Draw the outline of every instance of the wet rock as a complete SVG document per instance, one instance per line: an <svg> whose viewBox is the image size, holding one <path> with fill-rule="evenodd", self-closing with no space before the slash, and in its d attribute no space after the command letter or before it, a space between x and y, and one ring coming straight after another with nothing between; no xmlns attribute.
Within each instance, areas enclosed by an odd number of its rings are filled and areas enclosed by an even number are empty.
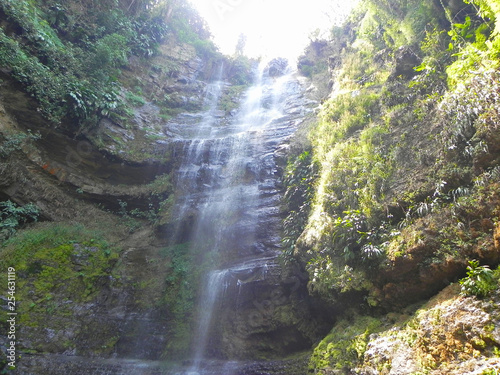
<svg viewBox="0 0 500 375"><path fill-rule="evenodd" d="M407 46L404 46L399 48L395 55L395 66L389 78L394 79L397 77L402 76L406 78L410 78L416 75L418 73L413 69L420 64L421 60L411 48Z"/></svg>
<svg viewBox="0 0 500 375"><path fill-rule="evenodd" d="M266 68L270 77L278 77L284 75L288 66L288 60L284 58L276 58L272 60L271 60L267 66Z"/></svg>
<svg viewBox="0 0 500 375"><path fill-rule="evenodd" d="M411 348L407 342L397 338L397 332L395 332L390 337L379 337L372 340L368 344L367 349L364 355L364 361L370 365L364 367L362 373L368 375L374 375L379 374L378 369L386 367L386 368L390 368L389 375L405 374L409 374L417 372L419 368L414 358Z"/></svg>
<svg viewBox="0 0 500 375"><path fill-rule="evenodd" d="M184 84L189 84L191 82L190 78L185 76L182 76L177 79L177 82Z"/></svg>

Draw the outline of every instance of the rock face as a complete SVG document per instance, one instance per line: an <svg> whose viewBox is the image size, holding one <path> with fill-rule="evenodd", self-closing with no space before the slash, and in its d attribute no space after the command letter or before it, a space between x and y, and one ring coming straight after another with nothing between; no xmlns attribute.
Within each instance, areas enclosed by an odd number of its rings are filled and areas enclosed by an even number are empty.
<svg viewBox="0 0 500 375"><path fill-rule="evenodd" d="M416 75L415 67L419 65L420 59L416 54L411 48L405 46L398 49L395 55L394 68L390 76L393 80L397 77L401 77L410 78Z"/></svg>
<svg viewBox="0 0 500 375"><path fill-rule="evenodd" d="M482 301L476 297L465 297L460 294L460 286L456 284L444 289L424 305L409 307L398 312L376 317L361 316L354 314L337 323L330 333L315 350L310 362L310 370L323 374L338 374L347 373L341 369L349 368L349 374L370 375L406 375L418 373L441 374L484 374L498 369L500 362L497 354L499 345L498 328L499 311L498 304L498 291Z"/></svg>
<svg viewBox="0 0 500 375"><path fill-rule="evenodd" d="M430 374L460 374L485 373L499 368L500 360L493 355L494 348L498 348L500 344L500 332L498 328L498 294L490 301L482 301L472 297L463 297L458 295L459 287L455 285L445 289L419 310L407 325L401 326L370 337L363 360L363 364L356 370L356 374L410 374L422 371L426 368L432 368Z"/></svg>
<svg viewBox="0 0 500 375"><path fill-rule="evenodd" d="M288 62L286 59L282 58L274 58L276 59L271 60L267 66L266 68L270 77L276 77L284 75L288 66Z"/></svg>

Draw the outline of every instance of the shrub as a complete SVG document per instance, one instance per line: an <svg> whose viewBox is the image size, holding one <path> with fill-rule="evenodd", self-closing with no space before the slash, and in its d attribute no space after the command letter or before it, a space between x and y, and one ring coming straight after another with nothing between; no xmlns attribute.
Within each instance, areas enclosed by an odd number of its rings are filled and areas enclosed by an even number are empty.
<svg viewBox="0 0 500 375"><path fill-rule="evenodd" d="M20 226L28 222L37 220L39 215L39 209L35 204L30 203L20 206L9 200L4 202L0 202L0 239L4 239L14 234Z"/></svg>
<svg viewBox="0 0 500 375"><path fill-rule="evenodd" d="M461 290L463 295L483 297L487 295L498 287L498 282L494 276L494 271L487 266L480 266L478 260L470 260L467 269L467 276L459 281L460 285L462 286Z"/></svg>

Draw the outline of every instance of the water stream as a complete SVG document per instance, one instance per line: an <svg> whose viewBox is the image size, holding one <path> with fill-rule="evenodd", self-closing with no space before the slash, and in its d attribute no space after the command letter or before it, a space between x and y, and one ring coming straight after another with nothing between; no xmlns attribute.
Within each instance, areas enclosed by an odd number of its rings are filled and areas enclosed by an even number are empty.
<svg viewBox="0 0 500 375"><path fill-rule="evenodd" d="M175 216L178 220L177 232L185 234L186 230L182 230L183 223L190 222L188 239L192 248L199 252L212 254L216 262L215 268L204 276L198 305L197 324L192 351L191 366L177 373L193 375L207 374L230 375L235 371L238 362L217 360L227 339L222 328L226 322L221 321L219 313L229 299L238 301L242 289L247 284L265 280L269 271L277 267L276 258L279 247L279 219L277 177L277 169L274 153L293 132L297 125L289 115L297 113L297 103L292 101L301 92L292 72L276 78L269 77L263 65L256 69L254 83L245 93L239 111L228 121L220 116L217 107L225 84L221 79L221 74L207 87L204 113L198 115L198 121L189 121L193 126L174 126L173 131L183 143L183 161L178 173L176 184L182 193L177 203ZM178 240L180 235L173 236Z"/></svg>

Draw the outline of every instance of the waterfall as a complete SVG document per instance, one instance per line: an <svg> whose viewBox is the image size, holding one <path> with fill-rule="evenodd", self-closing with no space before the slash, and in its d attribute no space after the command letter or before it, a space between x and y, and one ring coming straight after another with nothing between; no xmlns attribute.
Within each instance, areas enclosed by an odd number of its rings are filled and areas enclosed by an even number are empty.
<svg viewBox="0 0 500 375"><path fill-rule="evenodd" d="M205 112L196 115L195 121L187 121L182 125L170 124L170 133L175 133L183 143L182 162L177 175L176 184L182 193L178 199L175 214L178 223L175 232L183 232L181 228L193 215L195 220L189 221L188 236L191 248L215 259L213 267L203 278L197 310L198 312L190 368L181 373L193 375L208 374L229 375L237 362L225 361L214 370L212 360L233 349L222 349L224 345L233 348L236 344L227 344L228 340L222 328L227 322L221 320L220 312L230 305L241 303L240 297L246 286L265 281L268 276L277 266L276 259L280 245L279 232L280 219L278 206L277 167L273 156L279 146L291 136L304 109L291 99L301 97L299 85L291 72L276 78L269 77L261 63L256 71L254 83L245 93L239 110L230 121L222 121L217 109L221 95L226 84L221 79L222 68L217 78L206 87ZM181 235L176 233L173 237L177 241Z"/></svg>

